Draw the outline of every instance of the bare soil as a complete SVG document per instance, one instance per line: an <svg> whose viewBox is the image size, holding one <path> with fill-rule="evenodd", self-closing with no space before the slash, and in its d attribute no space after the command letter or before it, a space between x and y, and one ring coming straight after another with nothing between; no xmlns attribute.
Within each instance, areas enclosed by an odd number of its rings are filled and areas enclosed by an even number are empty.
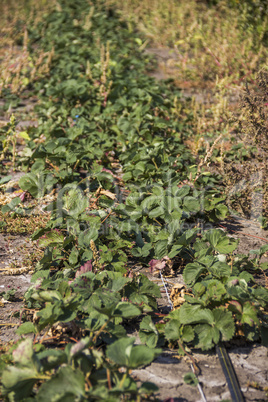
<svg viewBox="0 0 268 402"><path fill-rule="evenodd" d="M17 266L23 261L24 257L22 251L22 247L25 247L25 252L30 251L31 245L27 236L17 235L6 235L0 234L0 293L5 292L6 293L12 289L16 290L15 294L11 301L7 301L2 297L0 295L0 345L11 341L15 341L19 339L19 337L15 332L20 321L19 314L22 310L24 306L23 299L23 295L29 287L31 282L31 275L27 274L19 275L11 275L11 267L15 262Z"/></svg>
<svg viewBox="0 0 268 402"><path fill-rule="evenodd" d="M182 97L185 99L194 97L196 102L200 104L212 104L214 100L214 96L212 94L212 88L209 87L207 81L201 89L199 81L198 87L192 87L192 82L188 81L178 81L177 76L177 70L178 68L176 64L181 56L180 54L173 49L163 47L161 48L148 47L145 51L145 53L151 56L155 62L155 68L152 68L149 74L151 76L158 80L162 80L172 78L175 82L177 86L181 89L182 93ZM242 89L237 87L230 90L226 96L228 103L233 105L238 104Z"/></svg>
<svg viewBox="0 0 268 402"><path fill-rule="evenodd" d="M189 361L179 357L175 352L166 349L152 364L144 369L134 370L133 374L135 378L144 381L151 381L158 385L159 389L159 400L164 401L173 398L172 401L177 402L202 402L202 398L197 387L190 386L184 383L183 378L186 373L191 372ZM257 345L251 345L240 347L232 347L228 351L233 364L246 401L266 401L265 394L261 389L254 388L253 385L262 387L266 386L268 378L267 368L264 367L267 360L267 348ZM227 384L219 362L218 357L214 351L209 353L195 352L194 356L200 370L198 378L207 401L219 401L231 399Z"/></svg>

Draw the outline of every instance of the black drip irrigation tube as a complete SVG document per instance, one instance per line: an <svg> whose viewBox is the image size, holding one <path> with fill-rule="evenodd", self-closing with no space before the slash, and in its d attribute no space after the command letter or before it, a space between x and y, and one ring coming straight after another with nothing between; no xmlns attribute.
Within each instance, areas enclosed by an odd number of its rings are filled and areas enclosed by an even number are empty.
<svg viewBox="0 0 268 402"><path fill-rule="evenodd" d="M222 345L217 345L216 347L216 351L218 355L220 363L226 379L231 396L232 400L232 402L244 402L245 400L241 390L233 365L225 347Z"/></svg>
<svg viewBox="0 0 268 402"><path fill-rule="evenodd" d="M233 402L244 402L245 400L234 368L225 346L222 344L220 345L216 345L216 351L224 374L226 379L231 396ZM170 299L164 279L160 270L160 275L165 289L168 301L170 305L171 311L173 308L173 304ZM206 401L206 398L204 394L200 384L198 382L198 388L201 395L203 401ZM195 375L195 370L191 364L192 370Z"/></svg>

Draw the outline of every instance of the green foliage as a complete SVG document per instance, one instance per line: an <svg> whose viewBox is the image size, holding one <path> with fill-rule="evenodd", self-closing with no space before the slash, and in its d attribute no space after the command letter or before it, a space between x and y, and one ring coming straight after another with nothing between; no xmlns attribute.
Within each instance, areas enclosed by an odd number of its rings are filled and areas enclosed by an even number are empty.
<svg viewBox="0 0 268 402"><path fill-rule="evenodd" d="M158 342L159 338L159 334L150 316L145 316L142 321L141 320L140 327L139 336L142 343L144 343L151 348L155 348Z"/></svg>
<svg viewBox="0 0 268 402"><path fill-rule="evenodd" d="M7 290L7 292L0 292L0 296L4 298L5 300L9 301L13 301L17 298L15 297L16 291L16 289L12 288L12 289Z"/></svg>
<svg viewBox="0 0 268 402"><path fill-rule="evenodd" d="M45 400L57 401L90 400L118 401L123 396L132 400L148 396L157 390L153 384L145 383L138 386L130 375L130 370L149 364L161 353L159 347L169 343L180 348L194 347L209 350L221 341L231 340L238 329L250 340L258 339L267 333L267 319L263 311L267 303L267 289L254 285L252 270L264 269L259 260L266 251L265 247L253 252L258 256L251 260L233 256L237 242L212 225L225 218L228 212L220 185L220 178L210 173L200 173L183 141L189 130L187 124L183 125L171 105L181 96L171 83L158 83L146 75L147 57L137 45L140 40L115 13L99 1L89 2L63 0L37 24L29 24L29 50L34 53L35 43L45 51L54 51L50 74L35 82L32 89L40 101L36 108L40 125L32 129L20 163L30 171L19 179L19 187L39 200L55 188L55 197L45 209L51 212L51 218L46 227L38 230L32 236L44 250L43 258L37 263L31 286L24 296L27 309L37 309L33 323L24 315L22 324L17 330L18 335L35 334L35 340L58 327L66 329L59 334L67 343L65 349L45 347L46 337L33 345L29 338L23 340L7 359L7 365L1 363L3 392L8 399L16 401ZM132 272L129 262L138 259L146 266L152 258L166 267L170 261L183 262L183 277L189 291L181 308L173 311L161 322L157 322L154 315L161 292L159 287L145 276ZM141 345L134 345L135 339L127 337L125 325L138 323ZM21 200L17 197L4 207L3 213L13 211ZM76 344L70 328L76 329ZM41 135L46 139L42 143L38 140Z"/></svg>
<svg viewBox="0 0 268 402"><path fill-rule="evenodd" d="M143 365L147 365L152 362L157 355L161 353L161 349L155 349L149 348L143 345L134 346L135 338L130 338L122 338L107 347L107 357L119 366L134 369L138 367Z"/></svg>
<svg viewBox="0 0 268 402"><path fill-rule="evenodd" d="M126 337L115 342L107 348L107 358L102 352L89 348L90 338L84 338L71 347L67 346L64 351L54 350L34 351L32 341L28 338L22 342L13 352L13 366L8 366L2 373L2 387L3 395L14 401L25 400L49 401L70 400L114 400L122 395L150 394L158 389L153 384L145 383L139 389L128 373L123 375L118 371L117 367L135 368L150 363L161 351L157 349L151 349L145 346L134 346L134 338ZM33 391L34 385L41 381L43 382L37 393ZM110 380L104 375L108 370L110 374ZM91 387L85 387L86 381L90 381Z"/></svg>
<svg viewBox="0 0 268 402"><path fill-rule="evenodd" d="M189 385L196 386L198 384L198 380L195 374L191 372L187 373L184 377L184 382Z"/></svg>

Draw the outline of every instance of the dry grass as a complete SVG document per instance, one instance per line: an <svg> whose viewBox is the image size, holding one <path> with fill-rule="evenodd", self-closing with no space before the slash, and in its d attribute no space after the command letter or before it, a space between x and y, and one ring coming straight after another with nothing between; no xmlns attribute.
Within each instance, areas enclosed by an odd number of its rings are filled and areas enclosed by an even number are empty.
<svg viewBox="0 0 268 402"><path fill-rule="evenodd" d="M38 229L44 228L47 224L50 219L50 214L42 215L35 215L21 216L17 215L13 216L0 212L0 217L2 225L0 228L0 233L23 234L27 233L28 234L32 234Z"/></svg>
<svg viewBox="0 0 268 402"><path fill-rule="evenodd" d="M26 27L30 20L33 27L37 25L41 20L44 12L48 12L55 2L46 0L38 2L23 0L19 1L13 0L2 0L0 7L0 24L1 32L0 36L1 40L0 51L0 96L3 88L9 88L12 93L21 93L28 85L32 81L39 78L48 73L51 61L53 57L53 51L48 53L40 52L36 51L36 56L32 57L29 52L28 45L28 33Z"/></svg>
<svg viewBox="0 0 268 402"><path fill-rule="evenodd" d="M263 20L262 25L258 27L258 35L248 31L243 33L241 29L241 16L238 9L230 8L227 1L223 0L218 2L217 6L208 7L206 3L192 0L185 1L167 0L169 1L157 0L106 0L107 5L115 4L119 9L123 17L129 21L129 27L133 30L134 23L146 36L151 46L158 47L168 47L176 52L176 60L170 60L169 67L177 70L173 71L178 84L188 87L213 87L216 79L227 88L233 85L240 85L245 76L249 79L252 74L259 69L260 65L266 62L268 53L262 45L262 39L268 24L268 18Z"/></svg>
<svg viewBox="0 0 268 402"><path fill-rule="evenodd" d="M254 217L260 214L267 218L268 216L268 184L267 180L268 168L268 158L267 160L268 147L268 68L261 70L257 80L257 86L253 89L246 88L241 99L241 108L242 112L237 121L237 130L243 137L244 146L254 151L249 159L243 161L243 164L238 164L237 160L233 163L228 162L224 164L225 179L225 183L230 195L233 191L233 197L230 197L230 206L248 216Z"/></svg>

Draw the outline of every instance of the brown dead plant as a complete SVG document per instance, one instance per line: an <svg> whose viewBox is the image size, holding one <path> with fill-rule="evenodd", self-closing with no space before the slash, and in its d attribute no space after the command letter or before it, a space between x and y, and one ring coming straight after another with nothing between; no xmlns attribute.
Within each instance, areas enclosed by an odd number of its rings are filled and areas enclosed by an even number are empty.
<svg viewBox="0 0 268 402"><path fill-rule="evenodd" d="M268 69L264 68L258 73L257 80L257 86L253 89L249 90L247 84L241 97L240 106L243 113L236 119L237 127L237 133L242 136L244 147L251 151L251 157L242 161L229 162L225 161L224 165L225 179L230 206L234 209L242 212L244 216L251 217L256 217L261 214L264 218L268 218L268 184L267 180L268 168L268 161L267 157L268 153Z"/></svg>

